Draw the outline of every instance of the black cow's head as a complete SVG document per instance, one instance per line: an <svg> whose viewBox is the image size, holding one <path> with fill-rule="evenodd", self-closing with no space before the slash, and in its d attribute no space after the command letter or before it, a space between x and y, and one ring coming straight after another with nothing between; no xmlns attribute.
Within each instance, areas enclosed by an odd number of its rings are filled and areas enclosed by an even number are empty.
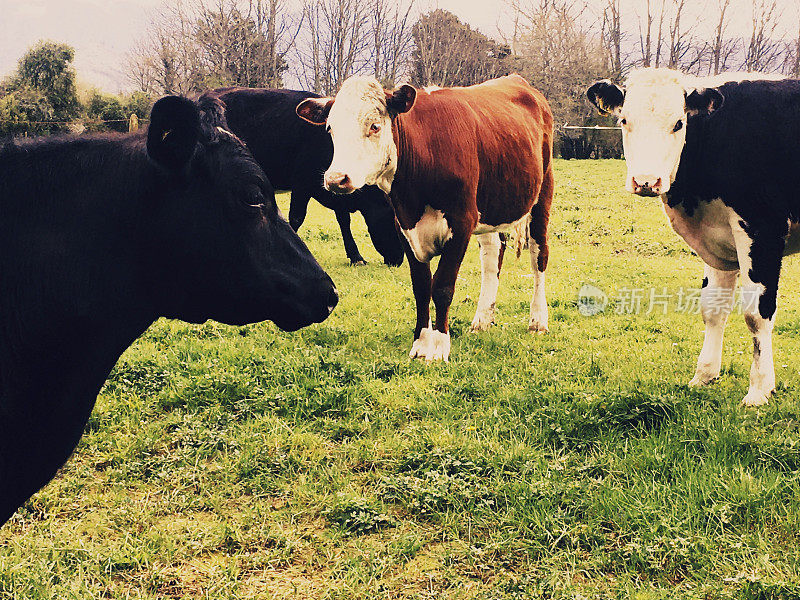
<svg viewBox="0 0 800 600"><path fill-rule="evenodd" d="M147 153L160 170L161 201L153 209L156 213L154 236L158 254L150 257L153 271L153 293L157 302L165 303L164 315L199 323L209 318L234 325L270 319L283 329L292 330L326 319L336 304L338 297L332 281L278 211L272 187L244 144L227 130L223 104L217 99L205 95L196 102L176 96L161 98L153 107L147 137Z"/></svg>

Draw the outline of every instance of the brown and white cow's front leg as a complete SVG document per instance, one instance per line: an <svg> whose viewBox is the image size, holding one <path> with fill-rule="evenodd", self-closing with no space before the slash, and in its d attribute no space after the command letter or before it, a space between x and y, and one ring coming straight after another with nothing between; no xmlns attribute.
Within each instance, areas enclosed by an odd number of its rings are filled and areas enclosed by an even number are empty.
<svg viewBox="0 0 800 600"><path fill-rule="evenodd" d="M735 299L735 289L738 271L722 271L704 264L704 279L700 297L700 307L705 327L703 346L698 359L695 375L689 383L690 387L705 385L718 378L721 370L724 330Z"/></svg>
<svg viewBox="0 0 800 600"><path fill-rule="evenodd" d="M481 331L490 328L493 323L496 300L499 284L499 279L505 247L505 241L502 233L486 233L476 235L480 250L480 257L482 278L480 294L474 318L471 325L471 331Z"/></svg>
<svg viewBox="0 0 800 600"><path fill-rule="evenodd" d="M753 360L750 372L749 390L743 401L747 406L757 406L765 404L775 389L775 380L772 345L772 335L775 319L778 283L783 254L785 247L785 236L789 229L783 232L779 226L776 230L762 231L752 231L734 214L731 223L740 267L742 308L746 324L753 337Z"/></svg>
<svg viewBox="0 0 800 600"><path fill-rule="evenodd" d="M439 360L448 361L450 352L449 311L453 299L456 279L467 249L472 231L474 227L474 223L469 227L454 229L452 236L445 244L442 250L436 272L432 280L431 295L435 309L435 321L432 328L422 330L420 337L415 343L424 339L417 357L423 358L428 362Z"/></svg>

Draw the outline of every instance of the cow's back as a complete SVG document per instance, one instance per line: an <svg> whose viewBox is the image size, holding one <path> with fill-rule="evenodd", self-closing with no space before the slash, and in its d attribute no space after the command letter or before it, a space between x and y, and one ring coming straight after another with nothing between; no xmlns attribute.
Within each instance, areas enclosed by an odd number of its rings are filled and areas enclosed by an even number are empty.
<svg viewBox="0 0 800 600"><path fill-rule="evenodd" d="M498 199L524 199L537 198L545 171L550 165L552 146L552 115L545 98L518 75L511 75L470 87L434 89L418 93L413 109L402 117L401 129L413 140L413 159L403 160L404 146L409 143L398 134L398 148L401 158L398 170L401 179L410 176L417 185L432 191L433 196L451 193L454 185L476 200L482 223L495 225L516 220L514 203L498 202Z"/></svg>
<svg viewBox="0 0 800 600"><path fill-rule="evenodd" d="M691 117L687 129L687 138L674 184L669 194L672 205L682 202L690 208L699 201L721 198L744 218L758 221L771 214L778 218L800 218L800 199L792 176L800 170L800 80L765 80L724 84L719 89L725 99L723 105L711 114Z"/></svg>
<svg viewBox="0 0 800 600"><path fill-rule="evenodd" d="M315 192L321 179L321 174L330 163L333 152L331 141L324 129L298 118L295 112L296 106L305 99L318 96L310 92L287 90L239 88L217 89L215 93L226 105L226 118L232 130L245 141L275 189L292 190L305 185Z"/></svg>

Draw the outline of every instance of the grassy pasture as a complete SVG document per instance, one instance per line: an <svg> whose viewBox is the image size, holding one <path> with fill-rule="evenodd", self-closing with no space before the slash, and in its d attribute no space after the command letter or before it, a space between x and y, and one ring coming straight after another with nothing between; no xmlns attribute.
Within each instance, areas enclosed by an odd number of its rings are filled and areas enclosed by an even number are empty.
<svg viewBox="0 0 800 600"><path fill-rule="evenodd" d="M540 337L526 333L530 293L529 260L505 258L495 328L482 334L468 334L479 290L479 264L474 242L461 272L452 311L452 362L429 366L408 360L414 311L407 266L389 270L370 246L361 219L356 219L356 237L370 265L349 267L332 214L313 204L302 235L338 285L342 300L329 321L290 335L268 324L243 327L158 321L121 359L102 392L79 449L55 481L34 497L0 532L0 598L37 599L105 598L446 599L800 599L800 279L796 259L786 261L774 344L779 391L766 408L743 409L752 346L740 315L734 315L727 331L722 380L701 391L687 388L702 341L701 316L676 311L674 295L667 313L616 314L613 302L604 314L586 318L577 312L577 291L584 282L600 287L614 300L621 288L677 289L700 287L701 264L667 226L657 200L628 196L622 189L624 166L620 161L558 162L548 285L552 332Z"/></svg>

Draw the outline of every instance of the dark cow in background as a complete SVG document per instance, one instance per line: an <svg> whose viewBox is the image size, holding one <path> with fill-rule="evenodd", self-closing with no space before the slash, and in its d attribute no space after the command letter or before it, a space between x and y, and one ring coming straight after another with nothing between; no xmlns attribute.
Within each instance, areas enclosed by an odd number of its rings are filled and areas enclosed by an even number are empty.
<svg viewBox="0 0 800 600"><path fill-rule="evenodd" d="M548 312L545 297L545 271L548 259L547 227L554 188L552 161L552 116L545 98L521 77L514 75L463 88L429 88L418 90L406 84L393 92L385 91L374 78L354 77L346 80L335 98L309 99L298 105L297 114L314 123L326 123L334 144L333 162L325 174L325 187L338 193L351 193L365 185L375 184L389 194L406 246L417 309L417 319L410 356L429 360L448 360L450 349L448 317L457 275L472 234L477 235L481 250L482 286L472 330L486 329L492 323L503 252L500 230L523 224L528 227L535 290L531 301L529 331L547 331ZM436 255L442 256L432 279L429 262ZM431 298L436 308L435 324L430 321Z"/></svg>
<svg viewBox="0 0 800 600"><path fill-rule="evenodd" d="M800 81L758 74L725 74L702 80L669 69L644 69L631 73L624 88L603 80L592 85L586 94L602 113L617 115L621 124L628 172L626 186L629 191L644 196L661 196L662 206L672 226L705 263L700 307L705 324L704 342L691 385L705 385L720 376L724 327L733 306L737 274L741 279L741 299L745 322L753 337L754 348L749 387L744 403L751 406L765 404L775 387L772 345L779 275L783 256L800 251L800 194L792 177L800 171Z"/></svg>
<svg viewBox="0 0 800 600"><path fill-rule="evenodd" d="M198 103L172 96L155 103L147 135L107 135L8 142L0 147L0 402L0 524L54 475L76 446L103 383L119 356L160 315L199 323L211 318L227 323L240 324L270 319L286 331L324 320L338 301L333 283L276 208L272 187L242 142L225 130L218 102L205 96Z"/></svg>
<svg viewBox="0 0 800 600"><path fill-rule="evenodd" d="M352 264L365 263L351 232L350 215L357 210L363 215L373 244L388 265L399 266L403 259L403 248L394 226L394 213L384 193L376 187L369 186L350 196L335 195L323 187L323 173L331 163L333 147L330 137L325 131L298 118L295 110L298 104L308 98L319 98L314 93L300 91L241 88L226 88L211 92L226 104L226 118L232 132L246 143L276 189L291 190L289 221L296 232L305 220L309 200L312 196L322 205L334 211L341 230L346 253Z"/></svg>

